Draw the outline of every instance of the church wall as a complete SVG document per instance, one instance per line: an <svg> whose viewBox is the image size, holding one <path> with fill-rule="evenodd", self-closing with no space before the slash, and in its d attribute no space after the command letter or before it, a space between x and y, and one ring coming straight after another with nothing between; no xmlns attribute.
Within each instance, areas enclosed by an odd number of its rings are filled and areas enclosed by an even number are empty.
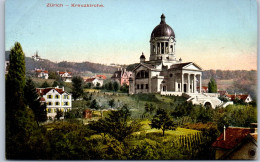
<svg viewBox="0 0 260 162"><path fill-rule="evenodd" d="M136 93L148 93L149 91L149 78L146 78L142 79L137 79L135 80L136 84L135 85L135 89Z"/></svg>

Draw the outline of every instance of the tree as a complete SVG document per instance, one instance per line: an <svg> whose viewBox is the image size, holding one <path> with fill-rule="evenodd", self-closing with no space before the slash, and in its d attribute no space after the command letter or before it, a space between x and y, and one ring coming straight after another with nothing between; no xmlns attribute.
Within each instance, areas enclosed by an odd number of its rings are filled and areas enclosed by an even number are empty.
<svg viewBox="0 0 260 162"><path fill-rule="evenodd" d="M108 104L111 108L115 106L115 101L116 100L112 99L110 100L109 100Z"/></svg>
<svg viewBox="0 0 260 162"><path fill-rule="evenodd" d="M58 109L57 112L56 116L57 120L61 120L59 119L63 116L63 112L62 111Z"/></svg>
<svg viewBox="0 0 260 162"><path fill-rule="evenodd" d="M94 130L99 133L109 134L115 138L119 141L123 141L126 137L139 130L140 130L141 126L140 124L134 121L132 122L128 121L129 118L131 114L126 104L122 108L117 111L111 111L105 119L101 119L88 125L90 129Z"/></svg>
<svg viewBox="0 0 260 162"><path fill-rule="evenodd" d="M217 84L214 78L211 78L208 84L208 92L211 93L217 93Z"/></svg>
<svg viewBox="0 0 260 162"><path fill-rule="evenodd" d="M59 86L59 83L55 80L52 85L52 87L56 87Z"/></svg>
<svg viewBox="0 0 260 162"><path fill-rule="evenodd" d="M101 83L97 82L96 87L98 90L100 88L100 84Z"/></svg>
<svg viewBox="0 0 260 162"><path fill-rule="evenodd" d="M29 79L27 79L25 88L24 89L25 102L32 110L34 114L38 125L39 125L39 122L43 122L47 120L46 104L41 104L39 95L37 94L36 89L34 83L30 77Z"/></svg>
<svg viewBox="0 0 260 162"><path fill-rule="evenodd" d="M52 79L59 80L60 76L54 71L49 71L49 79Z"/></svg>
<svg viewBox="0 0 260 162"><path fill-rule="evenodd" d="M116 93L119 89L119 85L118 82L114 81L116 82L113 82L113 89Z"/></svg>
<svg viewBox="0 0 260 162"><path fill-rule="evenodd" d="M41 86L41 88L46 88L51 86L47 83L47 82L46 80Z"/></svg>
<svg viewBox="0 0 260 162"><path fill-rule="evenodd" d="M97 103L96 99L93 99L90 104L90 108L97 110L99 107Z"/></svg>
<svg viewBox="0 0 260 162"><path fill-rule="evenodd" d="M153 118L151 122L151 128L162 129L163 133L163 137L165 133L165 130L171 129L175 129L173 121L171 120L168 114L164 109L160 108L159 108L156 113L156 114Z"/></svg>
<svg viewBox="0 0 260 162"><path fill-rule="evenodd" d="M31 109L26 106L24 98L24 88L26 83L25 76L25 60L23 51L20 43L16 42L10 53L10 65L6 80L6 159L40 159L46 156L45 151L47 142L41 132L38 128L37 124L34 119L34 115ZM40 152L38 148L40 144L43 147Z"/></svg>
<svg viewBox="0 0 260 162"><path fill-rule="evenodd" d="M73 84L72 93L73 99L75 100L81 96L82 96L84 92L83 89L83 79L79 76L74 76L72 79L72 86Z"/></svg>

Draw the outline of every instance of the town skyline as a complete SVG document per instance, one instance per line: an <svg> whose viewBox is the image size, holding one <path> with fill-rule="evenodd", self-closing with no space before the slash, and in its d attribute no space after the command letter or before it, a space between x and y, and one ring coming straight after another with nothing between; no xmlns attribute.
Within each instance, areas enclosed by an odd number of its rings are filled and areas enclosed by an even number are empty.
<svg viewBox="0 0 260 162"><path fill-rule="evenodd" d="M199 0L185 3L177 0L173 3L167 0L162 3L155 1L151 1L148 6L148 1L138 2L144 8L136 8L137 1L130 2L104 1L95 2L104 4L104 8L48 8L45 1L31 1L21 3L15 0L6 2L6 52L12 47L15 41L20 42L27 57L32 56L37 50L42 58L57 62L65 61L72 62L82 62L87 61L96 63L107 64L113 63L118 64L132 64L138 62L141 54L143 51L148 61L150 54L150 34L154 27L160 23L160 16L163 12L166 17L166 23L172 27L176 36L176 58L182 58L183 62L188 62L192 61L200 65L205 70L211 69L232 70L257 70L257 6L255 1L212 1L204 2ZM78 3L88 3L88 1L78 1ZM10 8L16 9L15 15ZM71 1L58 1L62 3ZM50 2L57 2L50 0Z"/></svg>

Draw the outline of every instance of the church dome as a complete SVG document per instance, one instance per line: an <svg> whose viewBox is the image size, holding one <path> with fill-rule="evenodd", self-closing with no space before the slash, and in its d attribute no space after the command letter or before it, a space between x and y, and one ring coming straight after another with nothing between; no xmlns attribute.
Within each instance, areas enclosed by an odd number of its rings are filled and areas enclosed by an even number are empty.
<svg viewBox="0 0 260 162"><path fill-rule="evenodd" d="M161 16L161 20L160 24L156 26L153 30L151 34L151 38L156 37L169 36L167 37L173 36L175 39L175 35L173 30L170 26L166 24L165 19L165 17L163 13Z"/></svg>

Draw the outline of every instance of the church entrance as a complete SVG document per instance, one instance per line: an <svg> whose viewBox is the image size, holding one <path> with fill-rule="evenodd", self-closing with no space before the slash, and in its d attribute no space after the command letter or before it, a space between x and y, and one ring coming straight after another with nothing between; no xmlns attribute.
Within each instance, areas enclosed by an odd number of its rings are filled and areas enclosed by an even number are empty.
<svg viewBox="0 0 260 162"><path fill-rule="evenodd" d="M187 91L187 84L184 84L184 91L182 91L186 93Z"/></svg>
<svg viewBox="0 0 260 162"><path fill-rule="evenodd" d="M163 91L166 91L166 86L163 86Z"/></svg>

